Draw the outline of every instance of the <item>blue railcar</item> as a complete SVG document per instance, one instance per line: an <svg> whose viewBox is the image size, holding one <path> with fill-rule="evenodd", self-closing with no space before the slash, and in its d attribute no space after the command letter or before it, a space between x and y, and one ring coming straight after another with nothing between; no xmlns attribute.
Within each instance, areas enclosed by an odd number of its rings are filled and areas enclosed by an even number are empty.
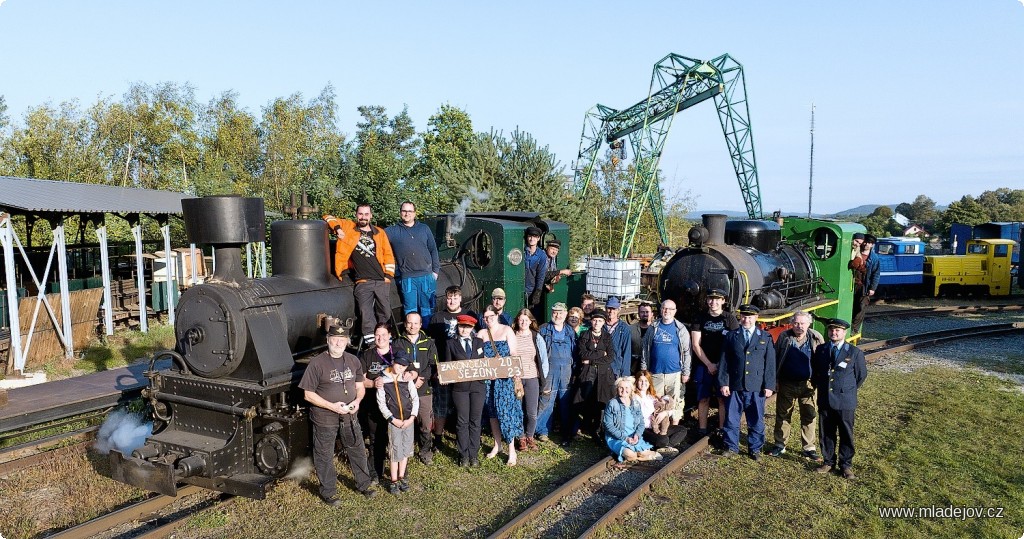
<svg viewBox="0 0 1024 539"><path fill-rule="evenodd" d="M919 294L923 277L925 243L916 237L887 237L878 239L874 247L875 253L880 263L880 278L876 296L883 297L912 296Z"/></svg>

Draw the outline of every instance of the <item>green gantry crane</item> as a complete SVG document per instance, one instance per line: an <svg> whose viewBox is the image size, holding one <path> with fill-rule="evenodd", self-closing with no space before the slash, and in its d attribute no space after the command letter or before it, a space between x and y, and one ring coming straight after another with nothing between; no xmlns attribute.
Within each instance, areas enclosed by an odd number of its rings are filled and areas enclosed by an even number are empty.
<svg viewBox="0 0 1024 539"><path fill-rule="evenodd" d="M711 98L715 103L748 215L752 219L763 215L746 91L742 65L726 53L707 62L670 53L654 65L648 98L621 111L599 104L586 113L578 158L576 162L573 189L581 198L585 195L593 174L599 149L605 142L621 147L621 139L628 136L634 155L635 172L631 184L629 206L619 255L624 258L630 254L640 218L649 205L662 242L668 244L662 199L657 171L664 144L676 113Z"/></svg>

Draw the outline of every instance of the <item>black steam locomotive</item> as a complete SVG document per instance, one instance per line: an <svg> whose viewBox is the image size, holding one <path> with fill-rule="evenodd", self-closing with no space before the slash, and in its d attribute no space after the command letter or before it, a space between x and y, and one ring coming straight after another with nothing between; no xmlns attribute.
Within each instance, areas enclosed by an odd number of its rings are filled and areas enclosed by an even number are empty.
<svg viewBox="0 0 1024 539"><path fill-rule="evenodd" d="M183 200L182 207L189 241L214 246L214 275L205 283L185 290L176 309L175 350L156 354L146 374L151 384L143 393L153 411L154 430L143 446L126 455L115 450L110 453L112 478L148 490L174 496L180 482L261 500L275 479L284 475L295 461L309 453L310 441L306 404L297 386L305 367L304 358L323 348L328 320L349 320L356 317L352 281L339 281L331 271L332 253L327 226L320 220L278 220L270 225L275 274L265 279L247 279L241 265L241 248L247 243L265 240L265 217L262 199L220 196ZM465 297L479 296L475 280L460 260L444 262L437 282L440 290L454 283L462 287ZM157 359L167 356L174 358L174 369L159 371L151 368ZM392 286L392 304L401 315L397 288Z"/></svg>
<svg viewBox="0 0 1024 539"><path fill-rule="evenodd" d="M726 221L726 215L703 215L703 226L694 227L689 234L689 246L676 252L661 271L658 292L661 298L674 300L679 308L677 316L687 322L695 321L704 306L707 292L714 288L726 291L726 310L735 310L740 304L749 303L760 307L763 320L782 319L798 309L813 311L823 309L820 314L848 317L850 312L852 281L842 254L849 253L851 233L860 225L810 219L786 218L784 224L775 221L755 220Z"/></svg>

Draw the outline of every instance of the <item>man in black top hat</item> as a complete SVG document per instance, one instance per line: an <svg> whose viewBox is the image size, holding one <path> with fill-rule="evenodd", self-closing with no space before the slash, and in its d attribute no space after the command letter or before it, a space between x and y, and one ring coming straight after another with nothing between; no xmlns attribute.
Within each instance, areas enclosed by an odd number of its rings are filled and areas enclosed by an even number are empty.
<svg viewBox="0 0 1024 539"><path fill-rule="evenodd" d="M838 432L838 470L847 480L856 478L851 469L854 453L854 419L857 402L857 393L867 376L866 362L863 352L855 346L844 341L850 324L844 320L832 319L827 324L827 342L817 347L812 358L812 382L816 389L819 420L819 433L823 464L815 470L820 473L826 473L836 468L836 445Z"/></svg>
<svg viewBox="0 0 1024 539"><path fill-rule="evenodd" d="M328 349L311 359L299 384L299 388L304 390L304 399L311 404L310 415L313 425L314 448L313 455L314 466L320 483L320 495L325 502L334 507L341 505L337 494L337 472L334 465L335 440L340 437L343 447L347 454L354 480L359 491L369 498L375 495L361 428L357 416L365 394L363 370L360 360L345 351L350 341L344 327L335 325L329 328L327 335Z"/></svg>
<svg viewBox="0 0 1024 539"><path fill-rule="evenodd" d="M730 456L738 452L741 414L746 416L748 428L748 440L750 457L759 462L764 441L764 405L767 398L771 396L776 388L776 362L774 345L771 335L756 326L760 308L745 303L739 307L740 328L729 332L723 343L718 373L721 396L728 399L723 443L725 447L724 455Z"/></svg>

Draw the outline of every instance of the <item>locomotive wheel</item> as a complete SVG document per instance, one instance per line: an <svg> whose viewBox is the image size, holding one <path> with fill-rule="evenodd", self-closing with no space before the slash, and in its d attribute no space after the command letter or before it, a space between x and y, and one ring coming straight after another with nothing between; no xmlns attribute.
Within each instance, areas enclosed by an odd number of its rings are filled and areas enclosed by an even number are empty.
<svg viewBox="0 0 1024 539"><path fill-rule="evenodd" d="M285 472L288 468L290 457L287 445L283 439L276 434L271 434L260 439L255 446L255 452L256 464L260 471L267 475L274 476L279 476Z"/></svg>

